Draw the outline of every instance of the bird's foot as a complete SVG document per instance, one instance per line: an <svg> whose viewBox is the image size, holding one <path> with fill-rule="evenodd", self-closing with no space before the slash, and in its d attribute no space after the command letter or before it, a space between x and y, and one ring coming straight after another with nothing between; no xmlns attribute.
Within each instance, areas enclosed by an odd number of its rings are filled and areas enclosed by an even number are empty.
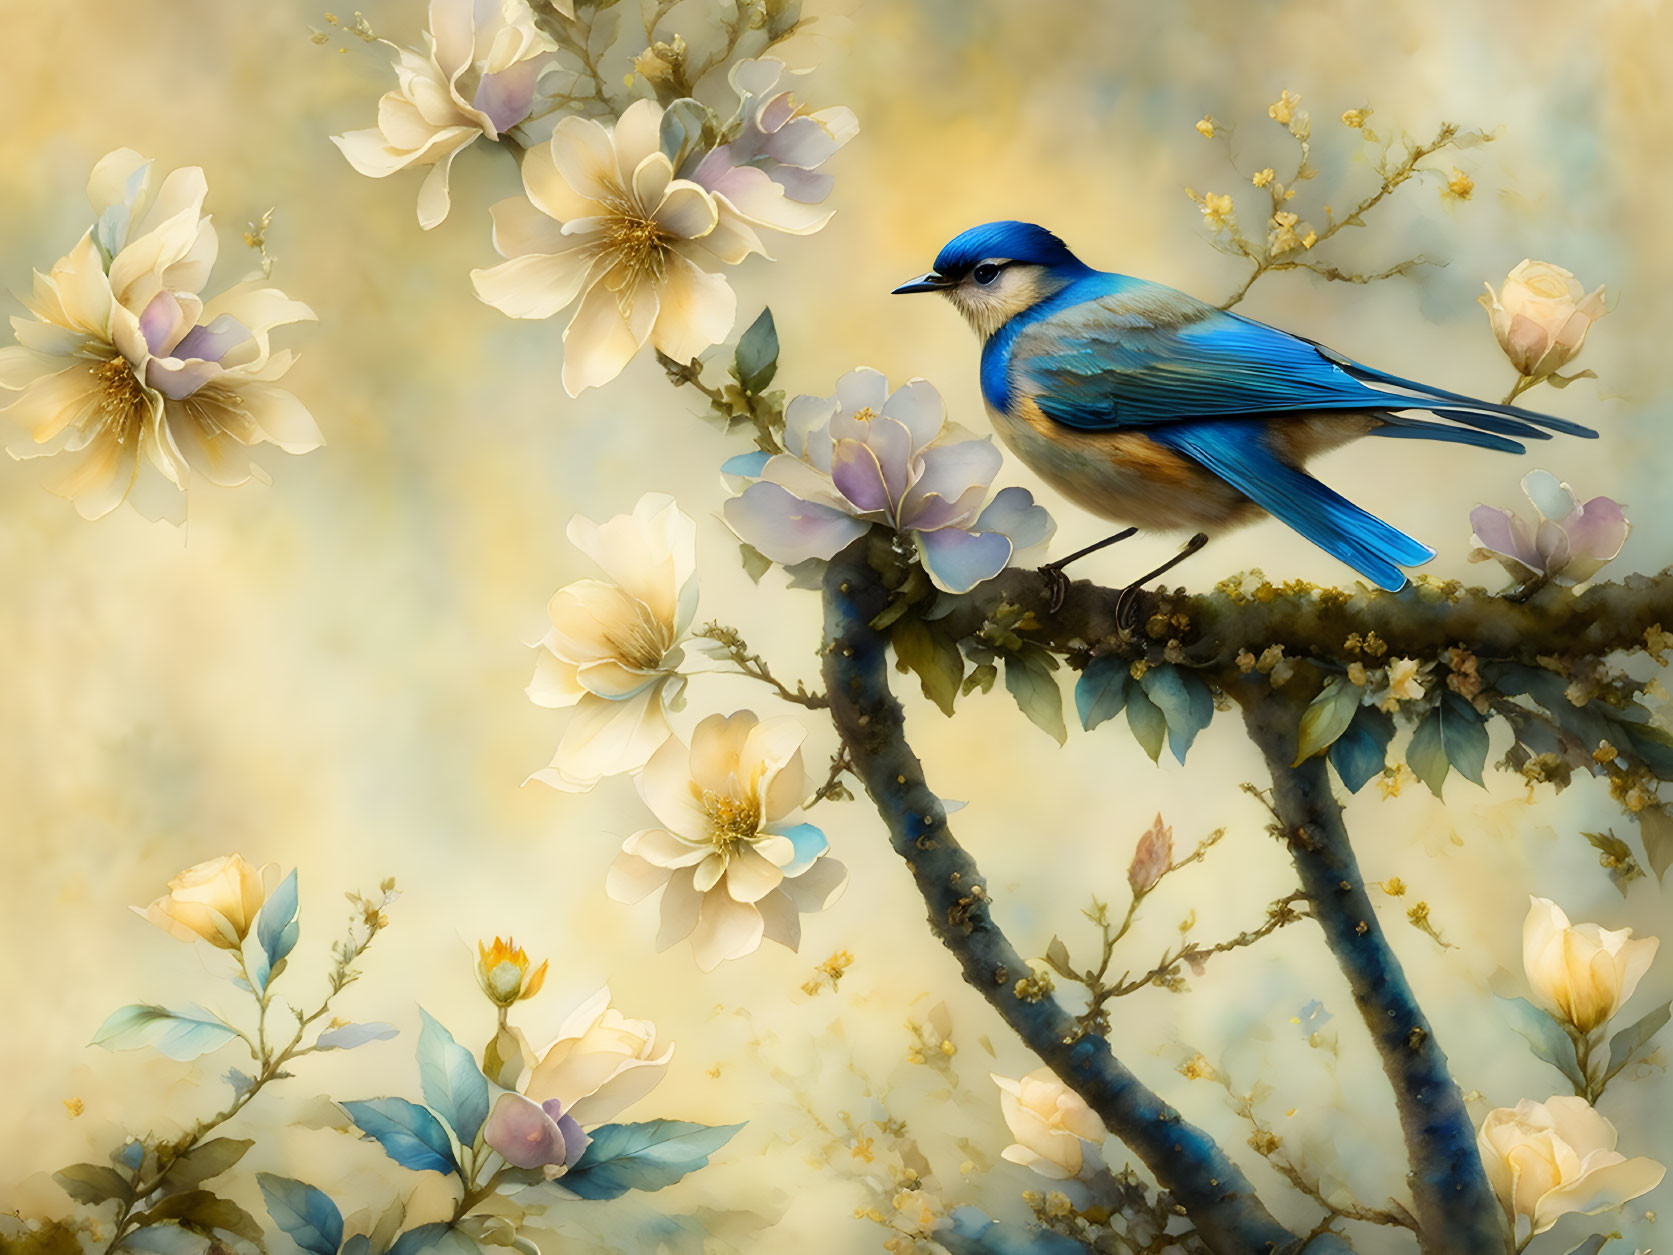
<svg viewBox="0 0 1673 1255"><path fill-rule="evenodd" d="M1062 563L1049 563L1039 567L1037 573L1045 583L1048 613L1055 614L1061 609L1066 599L1071 580L1065 575Z"/></svg>

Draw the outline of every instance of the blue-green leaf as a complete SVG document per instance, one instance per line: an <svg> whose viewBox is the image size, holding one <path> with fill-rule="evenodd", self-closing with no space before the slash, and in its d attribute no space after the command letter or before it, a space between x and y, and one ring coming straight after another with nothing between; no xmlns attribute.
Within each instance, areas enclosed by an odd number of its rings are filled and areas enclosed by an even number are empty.
<svg viewBox="0 0 1673 1255"><path fill-rule="evenodd" d="M1648 863L1652 872L1659 881L1673 862L1673 819L1661 802L1653 802L1643 807L1636 816Z"/></svg>
<svg viewBox="0 0 1673 1255"><path fill-rule="evenodd" d="M422 1091L426 1102L450 1125L462 1145L471 1145L487 1116L489 1105L488 1083L470 1051L457 1043L448 1030L421 1008L422 1027L417 1053Z"/></svg>
<svg viewBox="0 0 1673 1255"><path fill-rule="evenodd" d="M294 948L299 936L297 871L293 869L268 898L259 912L255 930L261 953L251 971L251 978L258 992L264 990L271 976Z"/></svg>
<svg viewBox="0 0 1673 1255"><path fill-rule="evenodd" d="M1361 706L1362 688L1339 676L1329 678L1301 716L1297 751L1293 767L1331 747L1347 730Z"/></svg>
<svg viewBox="0 0 1673 1255"><path fill-rule="evenodd" d="M1606 1243L1620 1234L1611 1233L1592 1235L1568 1252L1568 1255L1599 1255Z"/></svg>
<svg viewBox="0 0 1673 1255"><path fill-rule="evenodd" d="M1534 1054L1539 1058L1555 1067L1579 1090L1585 1090L1586 1080L1580 1069L1574 1042L1552 1016L1523 998L1501 998L1513 1029L1527 1040Z"/></svg>
<svg viewBox="0 0 1673 1255"><path fill-rule="evenodd" d="M1164 714L1140 686L1130 687L1125 708L1130 729L1136 740L1153 761L1157 761L1167 734L1167 723Z"/></svg>
<svg viewBox="0 0 1673 1255"><path fill-rule="evenodd" d="M1421 720L1414 730L1406 751L1406 763L1418 778L1429 787L1436 797L1440 797L1445 779L1451 768L1442 740L1438 706Z"/></svg>
<svg viewBox="0 0 1673 1255"><path fill-rule="evenodd" d="M1673 1014L1673 1003L1666 1003L1651 1011L1631 1025L1615 1033L1609 1040L1609 1061L1604 1080L1611 1079L1630 1063L1633 1059L1669 1021Z"/></svg>
<svg viewBox="0 0 1673 1255"><path fill-rule="evenodd" d="M435 1246L449 1230L451 1226L446 1223L437 1222L418 1226L399 1235L388 1249L386 1255L416 1255Z"/></svg>
<svg viewBox="0 0 1673 1255"><path fill-rule="evenodd" d="M397 1096L358 1101L343 1101L339 1105L368 1138L376 1140L390 1157L402 1166L417 1171L435 1171L445 1175L457 1171L457 1166L446 1131L431 1111Z"/></svg>
<svg viewBox="0 0 1673 1255"><path fill-rule="evenodd" d="M1082 671L1075 687L1075 702L1077 713L1084 729L1090 731L1121 712L1125 706L1130 682L1130 664L1111 654L1092 659Z"/></svg>
<svg viewBox="0 0 1673 1255"><path fill-rule="evenodd" d="M1489 738L1484 718L1469 701L1450 691L1444 694L1436 711L1443 748L1450 765L1467 779L1479 786L1483 785L1483 773L1489 746Z"/></svg>
<svg viewBox="0 0 1673 1255"><path fill-rule="evenodd" d="M1385 768L1388 746L1394 734L1394 723L1390 715L1374 707L1360 706L1346 730L1331 745L1328 752L1329 760L1350 792L1356 792Z"/></svg>
<svg viewBox="0 0 1673 1255"><path fill-rule="evenodd" d="M780 348L776 327L770 308L765 308L740 338L736 350L735 361L738 380L748 392L759 394L770 384L776 373Z"/></svg>
<svg viewBox="0 0 1673 1255"><path fill-rule="evenodd" d="M1199 732L1208 725L1215 713L1212 694L1205 682L1193 672L1169 663L1147 668L1140 682L1145 693L1161 712L1166 722L1169 747L1178 761L1183 764L1189 749Z"/></svg>
<svg viewBox="0 0 1673 1255"><path fill-rule="evenodd" d="M263 1172L255 1175L273 1221L304 1250L314 1255L335 1255L342 1242L343 1220L339 1209L332 1199L316 1187L290 1178Z"/></svg>
<svg viewBox="0 0 1673 1255"><path fill-rule="evenodd" d="M615 1198L632 1189L650 1191L670 1186L691 1172L707 1164L709 1156L732 1138L743 1125L709 1126L684 1121L656 1120L642 1123L605 1125L592 1131L588 1147L574 1166L559 1181L561 1187L582 1198L597 1200Z"/></svg>
<svg viewBox="0 0 1673 1255"><path fill-rule="evenodd" d="M238 1036L237 1031L202 1007L192 1003L180 1012L153 1004L134 1004L119 1009L110 1015L97 1031L91 1043L112 1050L134 1049L149 1046L175 1061L190 1061L218 1048Z"/></svg>
<svg viewBox="0 0 1673 1255"><path fill-rule="evenodd" d="M395 1026L381 1022L367 1022L350 1024L322 1031L315 1042L315 1049L322 1051L336 1049L352 1049L371 1042L390 1039L398 1035L398 1030Z"/></svg>
<svg viewBox="0 0 1673 1255"><path fill-rule="evenodd" d="M370 1255L370 1239L368 1235L363 1233L353 1235L346 1239L341 1248L341 1255Z"/></svg>

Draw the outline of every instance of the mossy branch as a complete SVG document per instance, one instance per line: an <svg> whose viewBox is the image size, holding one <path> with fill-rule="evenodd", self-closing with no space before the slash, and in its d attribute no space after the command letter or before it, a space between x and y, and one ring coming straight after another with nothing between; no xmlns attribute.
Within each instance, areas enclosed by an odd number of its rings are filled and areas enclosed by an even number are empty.
<svg viewBox="0 0 1673 1255"><path fill-rule="evenodd" d="M1207 1134L1191 1125L1120 1062L1104 1038L1081 1033L1074 1017L1051 996L1019 998L1013 983L1030 969L992 918L986 884L975 862L951 834L941 802L927 786L920 763L906 740L902 707L890 690L885 636L869 624L888 605L889 593L868 565L863 540L839 554L826 570L824 668L833 719L900 856L907 862L926 904L931 930L959 961L965 977L1036 1054L1091 1106L1176 1200L1211 1250L1228 1253L1300 1251L1304 1238L1281 1225L1262 1204L1242 1171ZM1306 1248L1315 1255L1348 1250L1338 1237L1323 1235Z"/></svg>

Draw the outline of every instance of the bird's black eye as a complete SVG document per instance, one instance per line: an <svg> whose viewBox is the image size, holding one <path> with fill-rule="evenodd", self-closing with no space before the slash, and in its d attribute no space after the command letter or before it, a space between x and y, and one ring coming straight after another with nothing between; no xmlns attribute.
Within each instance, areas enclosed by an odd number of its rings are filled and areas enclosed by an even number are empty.
<svg viewBox="0 0 1673 1255"><path fill-rule="evenodd" d="M1000 272L1000 267L992 263L981 263L975 267L972 273L974 280L979 284L985 285L990 284L997 278Z"/></svg>

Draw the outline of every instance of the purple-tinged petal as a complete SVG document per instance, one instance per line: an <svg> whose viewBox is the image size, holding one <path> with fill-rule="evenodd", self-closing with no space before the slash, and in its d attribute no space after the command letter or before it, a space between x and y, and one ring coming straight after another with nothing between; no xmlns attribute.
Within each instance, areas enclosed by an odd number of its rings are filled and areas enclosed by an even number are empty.
<svg viewBox="0 0 1673 1255"><path fill-rule="evenodd" d="M778 485L760 481L723 505L723 514L728 525L741 538L773 561L788 565L814 558L829 559L852 541L867 532L868 524L831 508L801 500Z"/></svg>
<svg viewBox="0 0 1673 1255"><path fill-rule="evenodd" d="M887 513L891 504L888 487L877 455L869 446L855 439L842 439L837 442L833 452L832 479L846 499L859 511Z"/></svg>
<svg viewBox="0 0 1673 1255"><path fill-rule="evenodd" d="M519 1094L505 1093L500 1096L483 1127L483 1141L514 1167L526 1169L563 1165L566 1154L565 1141L554 1118L540 1105Z"/></svg>
<svg viewBox="0 0 1673 1255"><path fill-rule="evenodd" d="M965 593L1005 568L1013 551L1011 540L998 532L972 533L956 528L946 528L933 531L912 533L924 569L936 586L946 592Z"/></svg>
<svg viewBox="0 0 1673 1255"><path fill-rule="evenodd" d="M1496 554L1521 564L1531 572L1543 571L1543 562L1535 546L1533 533L1527 522L1506 509L1479 504L1470 514L1470 523L1476 539L1483 547Z"/></svg>
<svg viewBox="0 0 1673 1255"><path fill-rule="evenodd" d="M520 61L499 72L483 75L472 102L473 107L486 115L496 132L502 133L529 117L536 81L547 60L543 56Z"/></svg>
<svg viewBox="0 0 1673 1255"><path fill-rule="evenodd" d="M252 331L236 318L228 314L221 314L207 324L195 326L185 334L174 347L170 356L184 360L194 358L220 363L230 350L252 339Z"/></svg>
<svg viewBox="0 0 1673 1255"><path fill-rule="evenodd" d="M1577 517L1565 525L1574 559L1590 559L1601 563L1611 560L1619 554L1632 528L1620 504L1609 498L1600 496L1585 503Z"/></svg>
<svg viewBox="0 0 1673 1255"><path fill-rule="evenodd" d="M973 528L978 531L997 531L1010 537L1015 551L1029 550L1048 541L1055 532L1056 524L1044 507L1037 504L1027 489L1014 486L1002 489L979 515Z"/></svg>
<svg viewBox="0 0 1673 1255"><path fill-rule="evenodd" d="M170 341L184 314L181 304L171 292L165 290L157 293L139 315L138 324L148 349L153 354L163 354L170 346Z"/></svg>
<svg viewBox="0 0 1673 1255"><path fill-rule="evenodd" d="M868 408L874 413L880 413L887 401L888 393L886 378L881 372L869 367L861 367L851 371L839 379L836 385L836 396L844 416L850 417Z"/></svg>
<svg viewBox="0 0 1673 1255"><path fill-rule="evenodd" d="M565 1148L565 1165L574 1165L584 1153L590 1143L590 1138L575 1118L566 1112L555 1117ZM548 1103L556 1103L555 1098Z"/></svg>
<svg viewBox="0 0 1673 1255"><path fill-rule="evenodd" d="M1535 542L1540 560L1539 570L1550 577L1564 572L1573 557L1568 535L1557 521L1545 520L1540 523L1536 535Z"/></svg>
<svg viewBox="0 0 1673 1255"><path fill-rule="evenodd" d="M911 435L911 450L914 454L928 446L941 432L946 419L946 406L939 392L925 379L914 379L894 392L882 407L882 414L902 424Z"/></svg>
<svg viewBox="0 0 1673 1255"><path fill-rule="evenodd" d="M146 364L145 383L171 400L184 400L198 391L212 378L222 373L219 363L197 359L182 362L174 358L151 357Z"/></svg>
<svg viewBox="0 0 1673 1255"><path fill-rule="evenodd" d="M920 473L901 509L901 525L929 530L953 524L967 523L970 519L957 517L948 507L953 503L962 504L967 512L976 508L1002 463L1002 454L989 439L968 439L930 446L921 454ZM981 488L981 493L972 501L966 497L972 488Z"/></svg>
<svg viewBox="0 0 1673 1255"><path fill-rule="evenodd" d="M825 398L802 395L790 400L785 411L785 443L788 450L822 471L829 472L832 444L829 429L831 421L840 412L840 403L836 397Z"/></svg>

